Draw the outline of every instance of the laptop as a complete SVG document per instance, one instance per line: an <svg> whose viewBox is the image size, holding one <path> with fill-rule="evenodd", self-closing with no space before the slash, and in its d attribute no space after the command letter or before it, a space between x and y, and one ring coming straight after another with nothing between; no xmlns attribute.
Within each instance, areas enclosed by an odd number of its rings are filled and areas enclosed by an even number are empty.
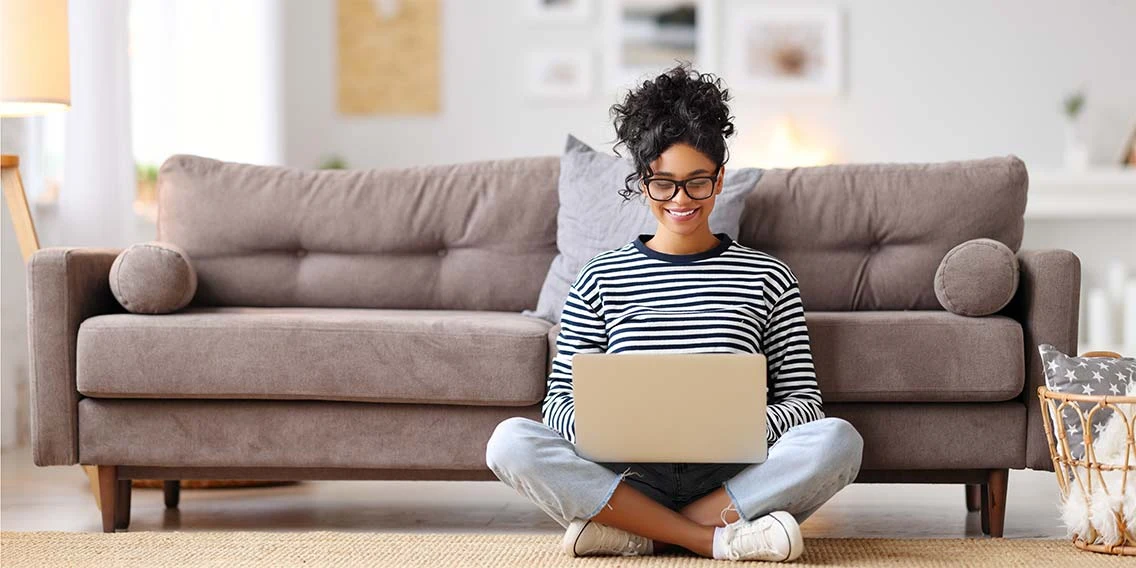
<svg viewBox="0 0 1136 568"><path fill-rule="evenodd" d="M581 353L573 356L573 387L575 406L575 441L577 453L593 462L750 463L760 463L766 460L766 356L761 354Z"/></svg>

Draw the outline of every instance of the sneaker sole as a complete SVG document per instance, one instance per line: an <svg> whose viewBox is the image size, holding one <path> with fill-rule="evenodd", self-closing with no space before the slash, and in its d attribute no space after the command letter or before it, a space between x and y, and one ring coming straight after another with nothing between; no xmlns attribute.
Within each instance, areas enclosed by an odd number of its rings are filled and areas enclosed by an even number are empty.
<svg viewBox="0 0 1136 568"><path fill-rule="evenodd" d="M783 561L793 561L800 557L804 550L803 541L800 529L799 524L792 515L785 511L777 511L770 514L770 516L782 524L790 538L789 554Z"/></svg>

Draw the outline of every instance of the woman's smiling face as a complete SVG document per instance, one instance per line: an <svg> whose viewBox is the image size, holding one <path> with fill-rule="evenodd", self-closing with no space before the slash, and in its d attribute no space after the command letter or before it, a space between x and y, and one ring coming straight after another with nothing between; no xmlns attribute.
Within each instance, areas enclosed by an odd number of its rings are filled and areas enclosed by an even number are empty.
<svg viewBox="0 0 1136 568"><path fill-rule="evenodd" d="M651 179L664 179L679 182L695 177L717 175L713 183L713 189L710 198L696 200L691 198L688 192L699 193L691 188L681 189L668 201L658 201L648 196L646 182L641 182L640 188L649 207L659 223L659 227L681 237L709 233L708 219L716 201L716 197L722 190L722 182L724 178L724 167L720 168L708 157L688 144L680 142L672 145L659 155L650 165L653 172Z"/></svg>

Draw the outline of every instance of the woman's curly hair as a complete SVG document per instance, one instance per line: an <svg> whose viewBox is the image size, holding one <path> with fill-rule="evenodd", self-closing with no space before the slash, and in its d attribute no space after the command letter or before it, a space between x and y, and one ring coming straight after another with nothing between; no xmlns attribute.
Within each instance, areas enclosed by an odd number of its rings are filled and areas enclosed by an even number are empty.
<svg viewBox="0 0 1136 568"><path fill-rule="evenodd" d="M689 62L680 62L676 66L651 80L645 81L635 90L629 92L623 102L613 105L610 110L618 139L614 149L619 156L618 146L624 145L631 154L635 171L625 179L625 187L618 192L626 200L639 193L637 182L654 174L650 165L663 152L675 143L683 142L697 149L720 166L728 161L725 139L735 133L727 102L730 98L728 90L722 87L721 80L708 73L700 73L691 69Z"/></svg>

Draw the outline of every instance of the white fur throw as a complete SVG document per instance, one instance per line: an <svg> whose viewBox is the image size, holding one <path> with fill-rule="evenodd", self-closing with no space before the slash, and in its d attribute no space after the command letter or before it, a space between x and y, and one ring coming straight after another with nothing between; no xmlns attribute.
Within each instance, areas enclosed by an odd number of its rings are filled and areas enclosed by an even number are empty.
<svg viewBox="0 0 1136 568"><path fill-rule="evenodd" d="M1061 506L1061 516L1069 537L1079 536L1089 544L1117 545L1125 542L1136 543L1136 471L1129 471L1125 479L1125 471L1100 471L1100 477L1083 467L1077 467L1076 475L1070 480L1070 491ZM1125 423L1122 413L1131 421L1136 411L1136 405L1119 403L1120 412L1112 412L1105 428L1092 443L1097 463L1124 466L1126 453L1130 464L1136 464L1136 450L1127 444L1129 424ZM1136 396L1136 382L1130 382L1125 395ZM1092 475L1092 491L1086 500L1085 490ZM1118 520L1119 515L1124 521L1127 530L1122 534Z"/></svg>

